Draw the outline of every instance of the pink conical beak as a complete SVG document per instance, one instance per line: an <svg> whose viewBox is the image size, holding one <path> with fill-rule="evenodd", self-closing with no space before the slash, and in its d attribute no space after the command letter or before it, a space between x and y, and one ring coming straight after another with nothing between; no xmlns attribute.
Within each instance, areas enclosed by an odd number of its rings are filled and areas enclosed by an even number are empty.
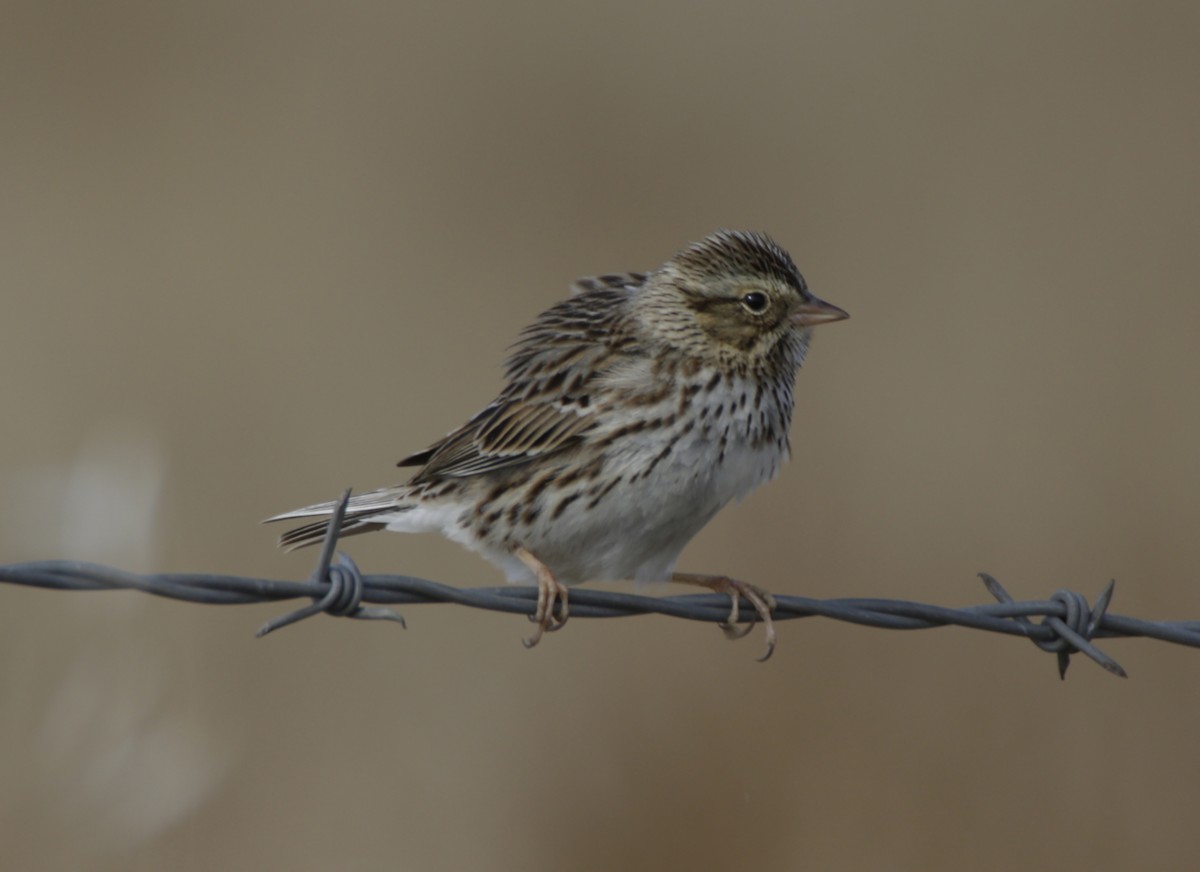
<svg viewBox="0 0 1200 872"><path fill-rule="evenodd" d="M802 303L793 309L790 317L793 324L797 326L807 327L829 322L839 321L848 318L849 314L841 308L821 300L813 296L807 296Z"/></svg>

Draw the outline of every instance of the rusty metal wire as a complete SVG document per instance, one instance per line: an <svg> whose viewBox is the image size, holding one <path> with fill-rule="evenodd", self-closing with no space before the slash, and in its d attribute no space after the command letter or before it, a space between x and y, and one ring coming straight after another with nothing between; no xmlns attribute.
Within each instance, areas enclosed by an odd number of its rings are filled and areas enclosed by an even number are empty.
<svg viewBox="0 0 1200 872"><path fill-rule="evenodd" d="M452 603L487 610L533 615L538 595L534 587L461 588L403 575L363 575L347 554L335 554L337 522L331 525L312 576L304 582L196 573L138 574L87 562L52 560L0 566L0 582L60 590L137 590L158 596L205 604L230 605L308 598L312 603L267 622L257 632L261 636L319 613L358 619L405 621L391 606L433 603ZM775 621L817 616L884 629L913 630L953 625L1026 638L1056 656L1060 677L1065 677L1071 654L1082 653L1111 673L1125 678L1125 669L1093 643L1094 638L1143 637L1200 648L1200 621L1151 621L1108 613L1115 582L1110 582L1091 607L1081 594L1061 589L1044 601L1014 601L996 579L983 572L979 576L998 602L957 608L899 600L871 598L814 599L797 596L776 596ZM658 597L576 588L570 594L571 618L608 618L651 613L718 624L729 618L729 598L719 593ZM742 601L742 623L756 620L754 608ZM348 490L338 508L343 513Z"/></svg>

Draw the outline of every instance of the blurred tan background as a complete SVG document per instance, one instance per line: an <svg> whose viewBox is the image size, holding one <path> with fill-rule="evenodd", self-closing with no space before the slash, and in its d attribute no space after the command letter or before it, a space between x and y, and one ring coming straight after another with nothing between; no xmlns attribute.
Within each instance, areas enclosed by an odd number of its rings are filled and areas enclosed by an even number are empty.
<svg viewBox="0 0 1200 872"><path fill-rule="evenodd" d="M852 321L821 330L799 382L793 461L780 479L716 520L685 553L682 568L743 576L779 593L903 597L957 606L988 599L973 573L990 570L1020 599L1118 582L1114 611L1146 617L1200 618L1200 346L1200 52L1200 8L1192 4L873 2L858 3L156 3L6 2L0 44L0 406L0 562L73 556L130 568L304 578L314 554L281 555L260 518L301 504L401 480L393 462L456 425L494 395L504 351L519 329L581 274L649 267L719 226L767 230L791 251L817 293L851 311ZM776 658L758 665L762 634L728 644L714 627L656 618L574 623L525 652L523 619L450 607L406 608L409 628L317 618L260 641L252 631L282 607L206 608L132 594L78 594L0 587L0 845L10 870L406 869L467 870L1195 868L1200 777L1200 652L1140 640L1105 643L1132 675L1120 682L1078 657L1065 683L1032 644L960 630L899 634L811 620L784 624ZM489 565L437 538L374 535L347 543L363 568L471 585L499 583Z"/></svg>

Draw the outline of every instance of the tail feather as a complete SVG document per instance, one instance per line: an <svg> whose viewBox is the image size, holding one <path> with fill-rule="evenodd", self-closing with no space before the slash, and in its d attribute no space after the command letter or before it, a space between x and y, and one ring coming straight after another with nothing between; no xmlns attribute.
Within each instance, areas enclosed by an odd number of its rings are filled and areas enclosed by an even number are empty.
<svg viewBox="0 0 1200 872"><path fill-rule="evenodd" d="M264 523L317 517L321 519L286 531L279 537L279 546L289 551L319 543L325 539L332 515L337 505L336 500L305 507L280 514L266 519ZM382 529L386 524L373 518L384 513L394 513L402 509L397 505L395 492L378 491L351 497L339 533L341 537Z"/></svg>
<svg viewBox="0 0 1200 872"><path fill-rule="evenodd" d="M327 518L285 531L279 538L279 546L289 551L320 543L324 540L327 534L331 519ZM371 521L368 517L345 518L339 532L339 538L384 528L384 524Z"/></svg>

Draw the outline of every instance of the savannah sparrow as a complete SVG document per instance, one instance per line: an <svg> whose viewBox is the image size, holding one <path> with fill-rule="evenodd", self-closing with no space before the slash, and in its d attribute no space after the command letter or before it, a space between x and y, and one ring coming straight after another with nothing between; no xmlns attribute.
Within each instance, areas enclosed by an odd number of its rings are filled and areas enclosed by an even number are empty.
<svg viewBox="0 0 1200 872"><path fill-rule="evenodd" d="M682 549L721 508L773 477L788 454L794 377L804 359L813 325L848 318L846 312L813 296L789 255L765 234L725 230L683 249L654 272L601 275L577 280L569 297L546 310L522 333L506 363L506 384L496 399L462 426L398 464L420 468L407 483L356 496L349 501L341 535L377 530L440 533L478 552L503 570L511 582L537 583L536 632L524 642L531 648L546 631L560 628L568 617L568 585L591 580L673 580L730 594L733 608L723 628L733 638L750 630L737 628L738 596L745 596L765 623L769 655L774 643L770 594L730 578L673 572ZM316 543L324 537L335 503L323 503L280 514L269 521L324 517L284 533L279 543L292 548Z"/></svg>

